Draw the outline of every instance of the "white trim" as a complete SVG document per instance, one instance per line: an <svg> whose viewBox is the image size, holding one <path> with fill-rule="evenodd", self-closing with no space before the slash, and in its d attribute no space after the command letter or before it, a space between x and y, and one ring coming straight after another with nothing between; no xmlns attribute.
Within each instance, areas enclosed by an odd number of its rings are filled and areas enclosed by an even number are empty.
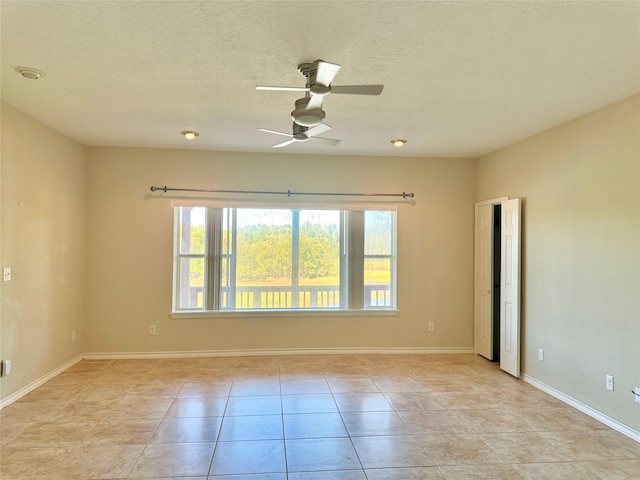
<svg viewBox="0 0 640 480"><path fill-rule="evenodd" d="M339 316L395 316L399 314L399 310L390 308L386 309L380 308L378 309L293 309L238 310L228 311L222 310L218 311L204 310L186 310L170 312L169 314L171 318L210 318L239 317L255 318L264 317L287 317L294 316L298 317L311 316L324 316L328 317Z"/></svg>
<svg viewBox="0 0 640 480"><path fill-rule="evenodd" d="M640 432L635 430L628 426L571 397L557 390L530 376L523 374L521 378L526 382L584 413L628 437L640 443Z"/></svg>
<svg viewBox="0 0 640 480"><path fill-rule="evenodd" d="M82 360L84 355L80 354L47 374L34 381L5 398L0 401L0 410L21 398L58 375Z"/></svg>
<svg viewBox="0 0 640 480"><path fill-rule="evenodd" d="M499 197L497 198L480 201L475 203L475 206L494 205L496 205L501 203L510 199L509 196L502 196L504 197Z"/></svg>
<svg viewBox="0 0 640 480"><path fill-rule="evenodd" d="M334 349L330 348L316 349L242 350L219 350L197 351L173 351L141 352L101 352L84 354L83 358L89 360L122 359L147 359L180 358L221 357L244 356L288 355L349 354L465 354L473 354L473 349L469 347L435 348L360 348Z"/></svg>
<svg viewBox="0 0 640 480"><path fill-rule="evenodd" d="M263 193L253 192L245 192L242 197L234 196L232 192L212 192L206 193L190 192L181 194L163 193L157 193L149 195L148 200L170 199L172 208L183 207L190 207L256 209L343 210L397 210L398 206L405 205L416 206L416 199L407 197L400 199L385 198L374 194L367 194L369 198L362 196L355 198L342 198L340 193L333 194L319 193L293 198L294 195L302 195L292 191L289 196L284 196L279 197L271 195L267 199ZM270 192L284 194L287 192ZM372 199L375 195L378 199Z"/></svg>

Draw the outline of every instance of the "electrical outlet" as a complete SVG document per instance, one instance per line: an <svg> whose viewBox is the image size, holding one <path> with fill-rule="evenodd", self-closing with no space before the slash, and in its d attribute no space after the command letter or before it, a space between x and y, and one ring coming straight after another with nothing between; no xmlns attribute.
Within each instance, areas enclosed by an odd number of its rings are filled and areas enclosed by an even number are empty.
<svg viewBox="0 0 640 480"><path fill-rule="evenodd" d="M612 391L614 390L614 377L611 375L606 375L606 389Z"/></svg>
<svg viewBox="0 0 640 480"><path fill-rule="evenodd" d="M538 353L538 360L540 361L544 361L544 350L541 348L539 348Z"/></svg>
<svg viewBox="0 0 640 480"><path fill-rule="evenodd" d="M74 328L71 332L71 340L74 341L76 340L76 331Z"/></svg>
<svg viewBox="0 0 640 480"><path fill-rule="evenodd" d="M429 322L428 325L428 331L433 332L435 330L435 326L434 322Z"/></svg>
<svg viewBox="0 0 640 480"><path fill-rule="evenodd" d="M150 325L149 330L149 335L156 335L156 325Z"/></svg>
<svg viewBox="0 0 640 480"><path fill-rule="evenodd" d="M634 393L635 401L636 403L640 403L640 387L635 387L633 393Z"/></svg>

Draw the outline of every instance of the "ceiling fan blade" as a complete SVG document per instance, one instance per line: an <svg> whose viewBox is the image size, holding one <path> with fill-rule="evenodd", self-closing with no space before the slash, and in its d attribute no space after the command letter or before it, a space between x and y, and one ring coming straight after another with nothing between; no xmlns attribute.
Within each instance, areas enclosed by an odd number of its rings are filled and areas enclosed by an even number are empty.
<svg viewBox="0 0 640 480"><path fill-rule="evenodd" d="M262 128L258 128L257 130L262 132L275 134L289 137L293 137L293 135L291 134L286 133L272 130Z"/></svg>
<svg viewBox="0 0 640 480"><path fill-rule="evenodd" d="M313 137L317 135L320 135L332 129L332 127L326 124L322 123L318 125L310 128L304 132L307 136L308 137Z"/></svg>
<svg viewBox="0 0 640 480"><path fill-rule="evenodd" d="M297 140L294 138L292 138L289 140L273 146L273 148L279 148L284 147L291 144L296 142Z"/></svg>
<svg viewBox="0 0 640 480"><path fill-rule="evenodd" d="M323 100L323 96L321 95L312 95L309 99L305 109L308 110L322 108Z"/></svg>
<svg viewBox="0 0 640 480"><path fill-rule="evenodd" d="M321 143L328 146L337 146L340 142L340 140L328 138L320 137L311 137L310 140L312 140L317 143Z"/></svg>
<svg viewBox="0 0 640 480"><path fill-rule="evenodd" d="M384 85L353 85L349 86L331 86L331 93L342 94L371 95L379 95L383 92Z"/></svg>
<svg viewBox="0 0 640 480"><path fill-rule="evenodd" d="M329 86L341 68L340 65L330 63L322 61L317 61L317 67L316 80L317 84L325 86Z"/></svg>
<svg viewBox="0 0 640 480"><path fill-rule="evenodd" d="M309 87L291 87L271 86L256 86L256 90L267 91L286 91L305 92L309 91Z"/></svg>

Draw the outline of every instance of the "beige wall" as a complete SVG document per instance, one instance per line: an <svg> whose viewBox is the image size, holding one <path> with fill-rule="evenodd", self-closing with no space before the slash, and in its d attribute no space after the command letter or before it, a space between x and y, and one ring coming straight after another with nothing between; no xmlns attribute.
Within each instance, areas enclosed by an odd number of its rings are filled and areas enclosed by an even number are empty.
<svg viewBox="0 0 640 480"><path fill-rule="evenodd" d="M28 117L7 104L2 104L1 117L1 158L2 166L1 195L1 266L12 268L12 281L2 283L0 338L0 358L13 360L12 374L0 379L0 398L4 398L59 367L84 351L82 340L83 331L85 254L85 198L86 148ZM72 329L77 329L77 340L71 341Z"/></svg>
<svg viewBox="0 0 640 480"><path fill-rule="evenodd" d="M639 95L632 97L479 159L477 166L476 201L505 195L523 198L523 371L528 375L612 417L636 430L640 430L640 411L630 391L640 384L640 152ZM615 375L615 392L605 390L605 374ZM538 348L544 348L544 363L537 360Z"/></svg>
<svg viewBox="0 0 640 480"><path fill-rule="evenodd" d="M293 154L254 154L120 148L90 148L88 169L87 292L86 352L138 352L203 350L395 348L472 348L473 206L475 174L475 160L464 159L377 158L322 156L300 156ZM397 316L320 316L171 319L172 259L172 239L173 217L171 200L146 199L150 185L166 185L173 187L264 190L383 192L415 192L416 206L401 205L398 215L398 305L400 312ZM149 336L149 324L157 324L157 336ZM436 324L436 332L427 332L427 324L430 320Z"/></svg>

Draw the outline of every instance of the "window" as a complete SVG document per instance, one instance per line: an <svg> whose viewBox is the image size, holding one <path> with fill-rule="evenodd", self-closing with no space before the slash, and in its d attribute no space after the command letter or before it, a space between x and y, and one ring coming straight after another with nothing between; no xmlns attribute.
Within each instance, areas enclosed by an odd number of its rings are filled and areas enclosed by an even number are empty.
<svg viewBox="0 0 640 480"><path fill-rule="evenodd" d="M239 208L175 207L174 312L210 311L329 310L395 309L395 211L381 211Z"/></svg>

